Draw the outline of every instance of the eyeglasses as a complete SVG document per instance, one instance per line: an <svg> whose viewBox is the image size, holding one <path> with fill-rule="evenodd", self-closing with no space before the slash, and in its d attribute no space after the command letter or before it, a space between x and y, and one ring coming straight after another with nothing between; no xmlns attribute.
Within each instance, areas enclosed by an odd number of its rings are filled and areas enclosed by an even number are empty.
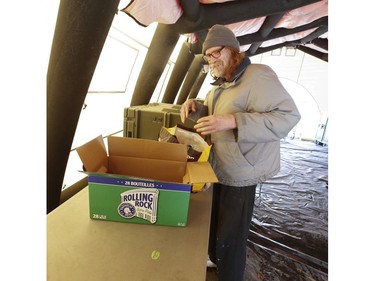
<svg viewBox="0 0 375 281"><path fill-rule="evenodd" d="M207 54L203 56L203 58L207 63L212 57L216 59L220 57L221 56L221 52L225 47L225 46L220 49L215 51L214 50L211 54Z"/></svg>

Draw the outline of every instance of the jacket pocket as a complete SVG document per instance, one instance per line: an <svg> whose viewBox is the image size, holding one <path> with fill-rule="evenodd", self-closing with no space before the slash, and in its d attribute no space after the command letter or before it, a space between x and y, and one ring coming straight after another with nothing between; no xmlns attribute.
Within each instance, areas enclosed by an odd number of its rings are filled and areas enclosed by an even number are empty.
<svg viewBox="0 0 375 281"><path fill-rule="evenodd" d="M279 158L279 142L268 142L266 143L258 143L254 144L244 143L240 144L240 149L244 158L253 166L255 166L258 168L267 170L269 167L273 166L274 162Z"/></svg>
<svg viewBox="0 0 375 281"><path fill-rule="evenodd" d="M215 152L215 157L218 161L221 167L230 167L234 165L238 166L239 167L245 167L250 165L253 166L253 163L249 162L243 155L237 142L215 142L214 147L216 154Z"/></svg>

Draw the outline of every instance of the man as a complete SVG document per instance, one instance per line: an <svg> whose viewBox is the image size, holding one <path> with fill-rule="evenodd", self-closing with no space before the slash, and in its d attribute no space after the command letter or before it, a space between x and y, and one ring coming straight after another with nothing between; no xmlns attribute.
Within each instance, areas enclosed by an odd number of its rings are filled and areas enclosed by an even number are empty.
<svg viewBox="0 0 375 281"><path fill-rule="evenodd" d="M208 108L208 115L200 118L194 128L203 136L209 136L213 145L210 161L219 181L213 188L213 197L209 249L209 259L217 265L217 273L220 281L242 281L246 263L246 242L252 216L255 197L256 186L277 174L280 168L280 139L288 135L288 132L300 121L300 114L293 100L282 85L273 70L269 66L258 64L251 64L249 59L240 52L239 43L231 30L221 25L214 25L209 31L203 46L202 52L205 59L209 64L211 74L214 78L213 87L207 96L204 103ZM196 101L189 99L183 105L181 111L181 119L183 123L191 112L195 112L198 107Z"/></svg>

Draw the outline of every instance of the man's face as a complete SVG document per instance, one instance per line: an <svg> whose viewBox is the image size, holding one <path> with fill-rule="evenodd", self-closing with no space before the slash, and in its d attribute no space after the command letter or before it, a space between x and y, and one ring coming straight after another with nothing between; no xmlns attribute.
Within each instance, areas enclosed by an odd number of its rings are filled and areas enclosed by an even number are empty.
<svg viewBox="0 0 375 281"><path fill-rule="evenodd" d="M205 54L208 59L208 62L213 76L218 77L225 77L226 71L229 65L230 57L230 52L227 48L219 46L217 47L213 47L206 50Z"/></svg>

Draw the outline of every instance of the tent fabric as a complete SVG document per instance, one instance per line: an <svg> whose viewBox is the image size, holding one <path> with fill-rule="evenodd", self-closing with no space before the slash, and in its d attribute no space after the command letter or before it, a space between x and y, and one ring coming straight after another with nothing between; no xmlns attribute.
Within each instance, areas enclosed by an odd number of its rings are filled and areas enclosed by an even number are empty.
<svg viewBox="0 0 375 281"><path fill-rule="evenodd" d="M264 16L265 17L261 17L235 23L226 25L229 29L231 29L236 36L242 36L247 34L251 34L257 32L265 21L266 17Z"/></svg>
<svg viewBox="0 0 375 281"><path fill-rule="evenodd" d="M198 1L202 4L210 4L221 3L233 1L239 1L237 0L200 0Z"/></svg>
<svg viewBox="0 0 375 281"><path fill-rule="evenodd" d="M318 19L328 15L328 0L321 0L321 1L308 5L286 12L279 22L274 26L277 28L287 28L291 29L297 27L301 25L310 23Z"/></svg>
<svg viewBox="0 0 375 281"><path fill-rule="evenodd" d="M147 26L154 22L166 24L172 24L176 22L180 18L183 13L182 8L177 0L160 0L156 1L142 0L132 0L126 7L121 10L131 17L139 24L143 26Z"/></svg>
<svg viewBox="0 0 375 281"><path fill-rule="evenodd" d="M132 0L122 11L129 15L131 17L139 24L143 26L147 26L154 22L157 22L167 24L173 24L182 16L183 10L178 0L161 0L157 1L141 0ZM291 29L311 22L325 16L328 16L328 0L323 0L318 2L295 9L287 12L276 25L275 28L287 28ZM229 28L234 32L236 36L240 36L257 32L262 25L266 17L261 17L226 25ZM228 0L200 0L199 2L203 4L207 4L228 2ZM287 38L281 38L279 42L284 42L290 40ZM307 33L305 32L295 36L301 38Z"/></svg>
<svg viewBox="0 0 375 281"><path fill-rule="evenodd" d="M328 147L319 146L313 142L287 139L281 141L281 170L275 177L265 182L257 191L257 196L252 223L250 229L248 240L246 275L244 280L307 280L324 281L328 280Z"/></svg>
<svg viewBox="0 0 375 281"><path fill-rule="evenodd" d="M139 24L143 26L147 26L154 22L166 24L173 24L177 22L183 14L183 9L178 0L162 0L158 1L138 0L132 0L122 11L132 18ZM322 48L316 45L312 40L319 38L328 41L328 32L320 35L314 33L314 31L323 30L319 26L291 34L267 40L265 36L263 40L258 38L259 42L255 42L255 48L251 50L252 54L260 47L266 49L278 48L290 42L291 46L295 44L303 45L303 48L307 48L305 52L309 50L318 52L315 56L327 61L328 57L322 54L328 54L328 49ZM285 12L279 21L272 30L282 29L294 29L315 22L328 16L328 0L323 0ZM238 37L250 34L257 34L263 26L267 18L265 15L259 17L225 25ZM200 42L200 38L198 33L190 32L192 33L185 34L192 45ZM204 5L218 4L231 1L233 0L200 0L199 2ZM243 43L240 47L240 52L247 52L254 42L250 42ZM303 38L308 38L309 42L300 42Z"/></svg>
<svg viewBox="0 0 375 281"><path fill-rule="evenodd" d="M278 44L284 43L285 42L298 40L303 38L307 36L311 33L318 29L317 28L314 28L307 30L296 33L289 35L277 38L270 40L264 41L261 45L261 47L265 47L272 46Z"/></svg>

